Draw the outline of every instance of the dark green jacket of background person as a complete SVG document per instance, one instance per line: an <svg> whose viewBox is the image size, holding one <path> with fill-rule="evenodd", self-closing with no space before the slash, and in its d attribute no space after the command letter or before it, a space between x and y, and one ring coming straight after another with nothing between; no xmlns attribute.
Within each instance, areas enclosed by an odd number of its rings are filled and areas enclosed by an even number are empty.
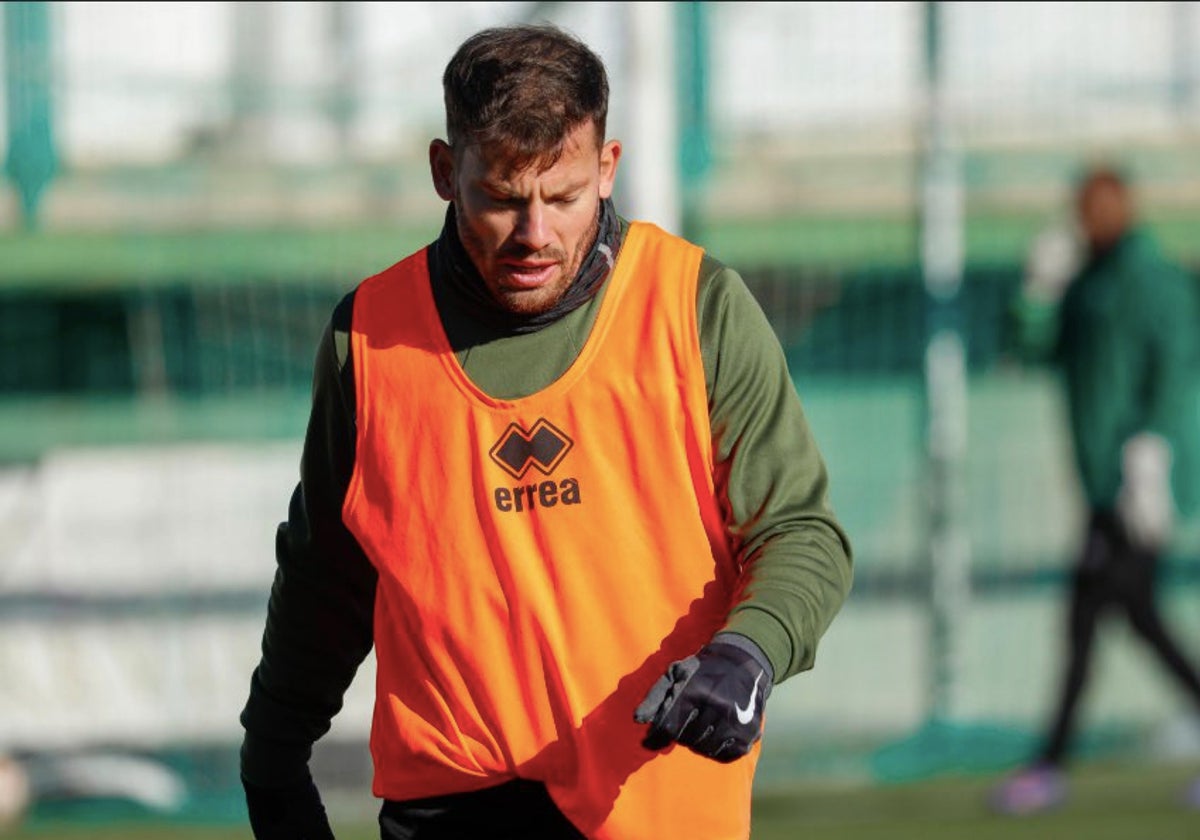
<svg viewBox="0 0 1200 840"><path fill-rule="evenodd" d="M1176 504L1185 515L1196 511L1200 489L1197 461L1200 439L1200 284L1195 277L1163 254L1146 230L1132 230L1111 249L1088 260L1070 284L1060 304L1039 304L1022 297L1015 308L1017 343L1023 359L1055 362L1063 375L1076 463L1087 501L1094 509L1113 509L1122 478L1121 449L1128 437L1142 430L1160 433L1171 443L1174 459L1173 481Z"/></svg>
<svg viewBox="0 0 1200 840"><path fill-rule="evenodd" d="M768 657L777 682L813 666L819 640L848 594L852 577L850 546L828 503L826 468L810 431L780 347L760 307L737 273L706 255L700 266L697 311L701 353L708 393L715 463L727 490L724 506L731 533L741 544L740 558L748 564L743 599L735 606L724 629L751 638ZM276 573L270 596L261 657L241 719L246 731L242 749L242 774L252 782L271 788L301 780L314 742L326 732L357 669L372 647L376 573L340 516L355 462L355 381L347 348L353 295L337 306L316 354L312 407L297 486L276 540ZM534 332L501 336L472 316L471 306L433 271L432 284L442 324L465 372L484 392L512 400L541 390L564 373L583 348L608 284L588 302Z"/></svg>

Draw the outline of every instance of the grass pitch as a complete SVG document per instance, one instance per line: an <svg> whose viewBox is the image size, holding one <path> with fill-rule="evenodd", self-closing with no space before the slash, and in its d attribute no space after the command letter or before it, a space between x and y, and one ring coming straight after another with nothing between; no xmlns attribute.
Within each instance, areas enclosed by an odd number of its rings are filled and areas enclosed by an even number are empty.
<svg viewBox="0 0 1200 840"><path fill-rule="evenodd" d="M985 805L987 790L998 780L994 777L949 778L910 784L860 787L819 787L805 784L793 790L765 793L756 798L752 840L885 840L1059 840L1066 837L1093 840L1193 840L1200 835L1200 812L1184 808L1179 797L1187 782L1200 772L1200 767L1188 765L1150 766L1130 765L1093 765L1073 772L1068 803L1051 814L1009 819L990 814ZM3 835L8 840L223 840L245 840L251 836L245 825L193 826L139 822L126 824L74 823L37 818L15 833ZM338 840L378 840L374 823L335 824Z"/></svg>

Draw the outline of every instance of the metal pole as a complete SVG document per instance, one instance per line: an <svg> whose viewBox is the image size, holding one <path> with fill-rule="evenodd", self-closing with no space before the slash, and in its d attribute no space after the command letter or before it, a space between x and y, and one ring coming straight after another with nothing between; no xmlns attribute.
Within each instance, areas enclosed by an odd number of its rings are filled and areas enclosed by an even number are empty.
<svg viewBox="0 0 1200 840"><path fill-rule="evenodd" d="M677 51L677 88L679 123L679 161L681 184L681 223L683 236L694 240L699 236L701 187L711 165L712 151L708 96L709 84L709 8L702 2L676 3Z"/></svg>
<svg viewBox="0 0 1200 840"><path fill-rule="evenodd" d="M40 202L57 169L53 127L51 36L48 4L37 2L12 2L4 4L5 80L8 149L5 161L5 172L14 183L19 197L23 223L26 229L35 229Z"/></svg>
<svg viewBox="0 0 1200 840"><path fill-rule="evenodd" d="M327 30L333 62L327 104L327 115L337 132L340 154L344 157L351 150L354 127L358 114L356 47L358 35L354 7L344 2L332 2L326 6Z"/></svg>
<svg viewBox="0 0 1200 840"><path fill-rule="evenodd" d="M970 553L966 522L964 470L967 440L966 352L960 326L959 297L963 271L963 193L960 154L952 134L943 61L943 23L946 7L936 2L924 3L926 104L920 166L920 259L927 304L927 332L924 363L925 387L925 446L927 467L930 651L930 692L931 718L948 719L961 712L961 669L966 614L970 599L969 573Z"/></svg>
<svg viewBox="0 0 1200 840"><path fill-rule="evenodd" d="M228 97L230 110L230 139L234 153L239 157L260 158L265 154L273 106L271 86L273 67L276 61L276 9L268 2L241 2L233 5L230 20L232 28Z"/></svg>
<svg viewBox="0 0 1200 840"><path fill-rule="evenodd" d="M622 4L627 30L623 69L629 113L628 123L622 127L625 143L619 175L618 189L625 198L620 202L632 218L654 222L671 233L681 234L682 222L678 151L679 138L676 105L675 28L671 4L656 2Z"/></svg>
<svg viewBox="0 0 1200 840"><path fill-rule="evenodd" d="M1185 127L1192 121L1197 87L1200 82L1200 61L1197 57L1195 43L1200 15L1196 2L1176 2L1171 5L1171 54L1172 78L1170 86L1171 104L1180 123Z"/></svg>

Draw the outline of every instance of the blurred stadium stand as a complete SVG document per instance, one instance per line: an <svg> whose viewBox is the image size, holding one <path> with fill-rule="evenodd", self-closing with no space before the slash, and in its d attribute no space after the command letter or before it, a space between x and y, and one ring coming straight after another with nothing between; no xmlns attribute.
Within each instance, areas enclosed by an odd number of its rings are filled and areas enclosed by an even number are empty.
<svg viewBox="0 0 1200 840"><path fill-rule="evenodd" d="M49 56L55 169L31 218L24 218L9 108L8 180L0 189L0 628L0 747L23 752L118 746L170 756L200 790L229 797L240 710L254 662L273 565L272 540L296 475L313 351L331 307L349 287L435 237L443 213L425 172L426 142L441 132L439 72L460 39L484 24L550 18L590 40L613 71L612 134L632 128L629 5L541 3L377 4L360 3L49 4L47 40L39 46L17 2L4 8L8 100L37 81L25 71ZM972 599L964 619L959 713L975 734L968 751L907 757L887 750L927 723L930 709L925 431L922 372L929 309L918 262L918 129L926 103L921 74L923 3L677 3L677 43L702 47L704 74L680 80L684 135L699 144L683 163L686 232L745 276L778 332L831 473L834 502L857 547L857 588L827 637L815 671L773 694L763 785L815 775L877 780L1005 766L1021 757L1056 685L1061 572L1074 548L1079 511L1058 396L1048 372L1020 368L1006 356L1005 311L1033 233L1066 211L1071 178L1086 160L1113 157L1134 173L1147 220L1168 251L1200 269L1200 22L1197 3L947 4L942 32L949 113L963 173L965 263L959 305L969 379L966 528L970 538ZM1084 748L1166 756L1191 728L1166 684L1124 636L1106 650L1089 708ZM318 757L321 771L344 782L362 780L372 680L364 672ZM1200 649L1193 523L1173 555L1167 602L1194 649ZM702 93L700 121L683 100ZM636 187L619 182L618 203Z"/></svg>

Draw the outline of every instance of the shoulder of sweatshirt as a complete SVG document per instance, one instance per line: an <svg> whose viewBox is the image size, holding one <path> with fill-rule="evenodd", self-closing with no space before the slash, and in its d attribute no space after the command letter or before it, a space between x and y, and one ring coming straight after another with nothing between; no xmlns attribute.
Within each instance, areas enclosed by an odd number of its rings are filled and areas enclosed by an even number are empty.
<svg viewBox="0 0 1200 840"><path fill-rule="evenodd" d="M720 349L733 339L735 346L743 348L752 336L762 336L768 343L753 341L748 342L763 352L778 344L765 312L739 272L706 253L700 262L697 295L697 324L700 337L702 362L711 397L713 385L719 371Z"/></svg>
<svg viewBox="0 0 1200 840"><path fill-rule="evenodd" d="M330 329L334 345L338 367L340 371L344 371L349 357L349 338L351 329L355 289L345 294L334 309L330 321Z"/></svg>

